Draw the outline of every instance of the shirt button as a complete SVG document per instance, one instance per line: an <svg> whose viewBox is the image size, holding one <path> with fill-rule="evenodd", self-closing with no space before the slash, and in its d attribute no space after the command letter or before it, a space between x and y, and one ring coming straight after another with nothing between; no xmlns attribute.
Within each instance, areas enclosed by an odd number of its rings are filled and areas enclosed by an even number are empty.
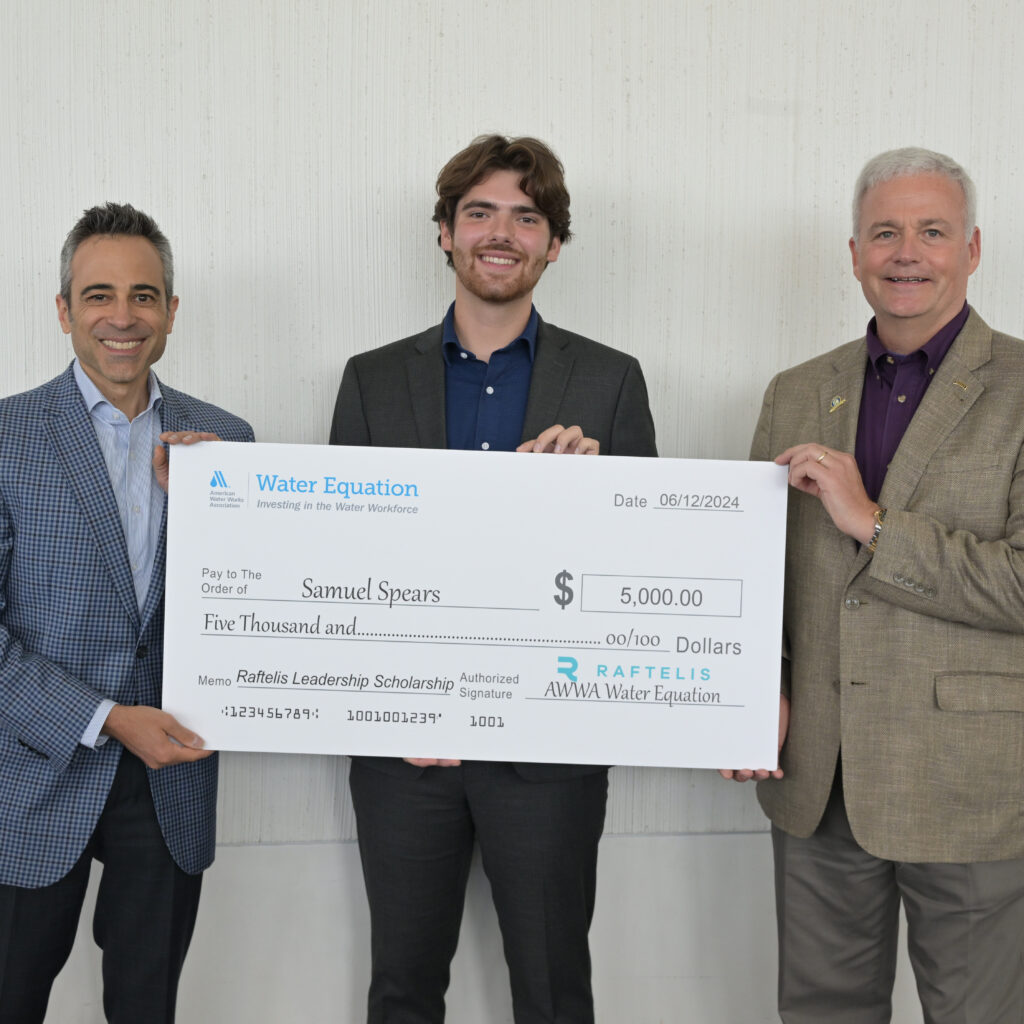
<svg viewBox="0 0 1024 1024"><path fill-rule="evenodd" d="M138 515L141 513L141 509L139 505L133 505L132 510L133 514Z"/></svg>
<svg viewBox="0 0 1024 1024"><path fill-rule="evenodd" d="M493 386L488 386L485 390L487 395L492 395L494 394L494 390Z"/></svg>
<svg viewBox="0 0 1024 1024"><path fill-rule="evenodd" d="M889 364L894 364L894 359L891 355L886 357L886 362Z"/></svg>
<svg viewBox="0 0 1024 1024"><path fill-rule="evenodd" d="M465 360L466 359L468 359L468 353L464 351L460 353L461 358Z"/></svg>
<svg viewBox="0 0 1024 1024"><path fill-rule="evenodd" d="M860 605L860 600L854 597L847 597L844 603L846 608L850 610L857 610Z"/></svg>
<svg viewBox="0 0 1024 1024"><path fill-rule="evenodd" d="M489 450L490 446L488 442L483 442L481 445L481 449L487 451L485 450Z"/></svg>
<svg viewBox="0 0 1024 1024"><path fill-rule="evenodd" d="M906 394L897 396L897 399L898 403L902 404L906 402Z"/></svg>

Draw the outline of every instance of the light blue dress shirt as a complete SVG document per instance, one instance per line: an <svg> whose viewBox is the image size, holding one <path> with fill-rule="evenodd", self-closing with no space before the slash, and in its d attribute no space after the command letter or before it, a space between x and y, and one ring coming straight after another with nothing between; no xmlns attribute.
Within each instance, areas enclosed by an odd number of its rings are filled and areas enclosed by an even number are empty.
<svg viewBox="0 0 1024 1024"><path fill-rule="evenodd" d="M166 495L157 482L151 464L153 450L160 442L161 426L159 412L161 396L155 374L149 373L149 401L146 409L131 421L104 397L76 359L73 365L75 379L88 409L107 468L122 526L140 614L149 589L160 532ZM83 745L94 748L107 740L99 732L115 702L105 699L101 703L81 739Z"/></svg>

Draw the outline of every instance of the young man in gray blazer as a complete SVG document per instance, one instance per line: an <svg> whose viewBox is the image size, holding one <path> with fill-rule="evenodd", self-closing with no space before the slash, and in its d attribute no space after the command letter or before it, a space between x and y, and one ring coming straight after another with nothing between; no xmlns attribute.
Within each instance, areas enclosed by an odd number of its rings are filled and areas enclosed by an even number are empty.
<svg viewBox="0 0 1024 1024"><path fill-rule="evenodd" d="M559 160L535 138L480 137L450 160L439 175L434 219L440 226L439 242L456 274L455 301L440 326L350 359L341 382L330 438L334 444L643 456L657 455L644 378L636 359L542 321L532 304L533 288L570 238L569 198ZM594 907L597 849L605 814L607 768L583 765L354 758L351 785L372 925L372 976L369 994L368 1024L435 1024L444 1020L450 962L456 949L473 843L478 840L501 927L517 1024L591 1024L594 1018L587 936ZM502 538L488 535L485 522L452 522L450 535L437 543L472 549L481 556Z"/></svg>
<svg viewBox="0 0 1024 1024"><path fill-rule="evenodd" d="M760 778L758 797L773 823L780 950L780 1010L785 1024L881 1024L890 1020L899 905L907 914L910 956L928 1024L1018 1024L1024 1017L1024 396L1024 343L990 329L966 301L968 279L981 259L973 185L963 168L946 156L919 148L885 152L865 165L855 189L852 267L875 314L865 337L779 375L769 384L751 455L789 466L790 485L785 599L781 771L728 772L739 779Z"/></svg>

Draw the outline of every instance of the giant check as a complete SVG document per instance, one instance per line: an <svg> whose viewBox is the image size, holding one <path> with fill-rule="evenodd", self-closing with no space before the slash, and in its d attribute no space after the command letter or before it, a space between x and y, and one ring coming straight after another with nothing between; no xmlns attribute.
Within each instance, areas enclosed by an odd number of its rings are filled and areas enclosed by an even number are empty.
<svg viewBox="0 0 1024 1024"><path fill-rule="evenodd" d="M786 471L771 464L262 444L211 443L173 449L168 520L164 707L219 749L706 767L774 767L776 756L786 495Z"/></svg>

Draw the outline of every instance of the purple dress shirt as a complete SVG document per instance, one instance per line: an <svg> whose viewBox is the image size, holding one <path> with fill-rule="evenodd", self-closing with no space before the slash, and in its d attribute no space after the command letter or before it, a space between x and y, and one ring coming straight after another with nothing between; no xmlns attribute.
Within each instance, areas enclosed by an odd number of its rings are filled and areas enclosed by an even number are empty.
<svg viewBox="0 0 1024 1024"><path fill-rule="evenodd" d="M877 502L890 463L916 410L935 372L967 320L970 310L966 302L962 310L919 349L905 356L889 352L878 338L875 318L870 321L866 334L868 360L858 422L855 456L867 494Z"/></svg>

